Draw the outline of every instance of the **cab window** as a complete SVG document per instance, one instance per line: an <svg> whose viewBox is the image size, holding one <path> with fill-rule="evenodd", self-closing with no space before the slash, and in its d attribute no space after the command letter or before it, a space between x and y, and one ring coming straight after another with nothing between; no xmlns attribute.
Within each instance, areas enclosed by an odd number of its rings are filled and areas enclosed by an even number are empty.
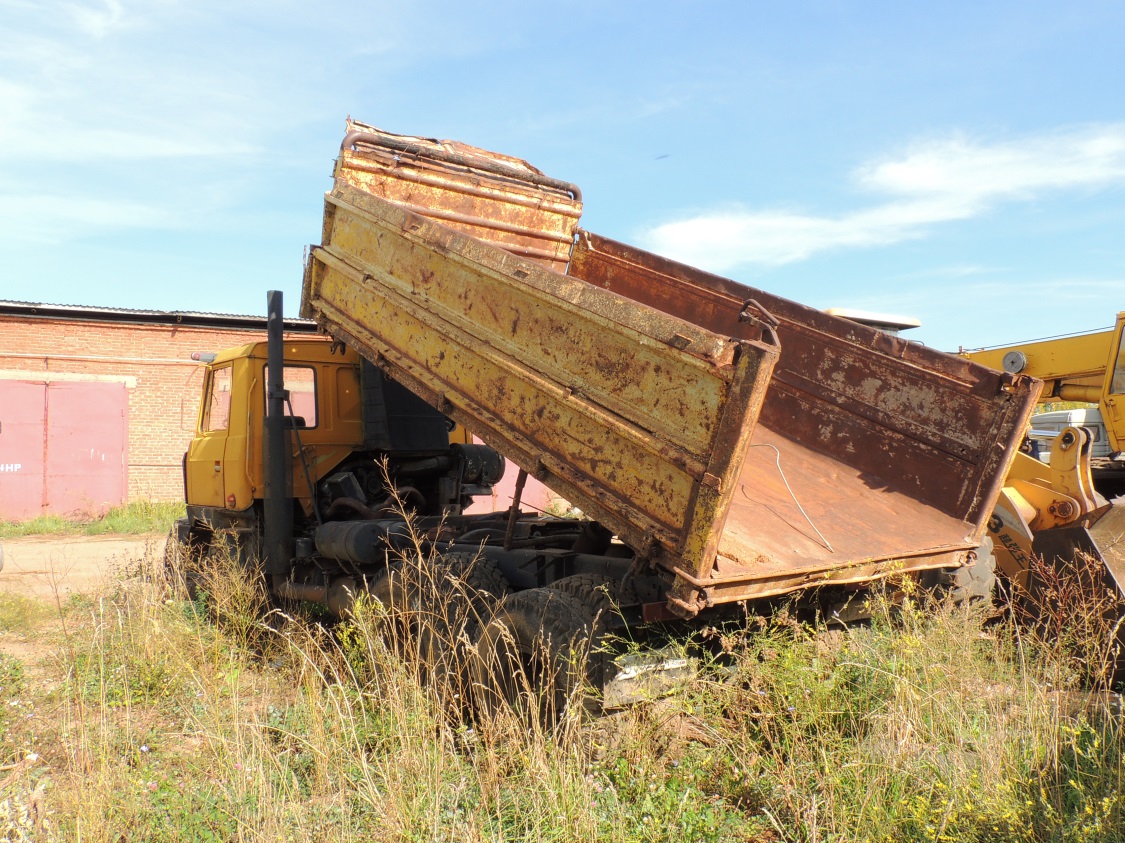
<svg viewBox="0 0 1125 843"><path fill-rule="evenodd" d="M202 431L216 431L227 430L229 426L232 376L232 366L227 366L211 370L209 385L207 393L207 402L202 422Z"/></svg>
<svg viewBox="0 0 1125 843"><path fill-rule="evenodd" d="M1116 359L1111 382L1110 392L1113 394L1125 394L1125 328L1124 326L1121 333L1117 338L1118 345Z"/></svg>
<svg viewBox="0 0 1125 843"><path fill-rule="evenodd" d="M289 400L292 406L291 411L288 403L285 407L285 414L298 417L304 423L298 422L298 426L306 428L314 428L318 426L318 410L316 372L312 367L285 365L283 379L284 387L289 393ZM269 384L268 364L264 373L264 383ZM268 412L268 394L266 400Z"/></svg>

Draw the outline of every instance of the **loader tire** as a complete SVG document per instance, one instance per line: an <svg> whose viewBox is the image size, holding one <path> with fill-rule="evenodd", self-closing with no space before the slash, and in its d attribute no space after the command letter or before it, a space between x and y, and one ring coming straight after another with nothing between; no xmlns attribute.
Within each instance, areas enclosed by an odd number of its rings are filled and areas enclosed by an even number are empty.
<svg viewBox="0 0 1125 843"><path fill-rule="evenodd" d="M570 705L586 706L585 690L601 676L596 668L597 654L592 652L595 636L594 624L587 609L572 596L558 589L538 588L512 594L505 598L496 615L482 630L473 662L474 701L477 709L494 712L508 708L529 723L553 727Z"/></svg>
<svg viewBox="0 0 1125 843"><path fill-rule="evenodd" d="M956 604L983 602L991 602L997 584L995 556L992 551L993 545L991 537L986 536L977 551L975 560L970 563L954 569L943 569L938 572L937 588L942 595Z"/></svg>

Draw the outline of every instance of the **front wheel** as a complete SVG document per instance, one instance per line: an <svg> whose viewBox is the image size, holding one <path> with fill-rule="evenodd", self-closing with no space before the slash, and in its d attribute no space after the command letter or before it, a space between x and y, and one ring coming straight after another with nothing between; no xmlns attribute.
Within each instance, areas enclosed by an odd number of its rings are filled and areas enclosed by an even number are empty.
<svg viewBox="0 0 1125 843"><path fill-rule="evenodd" d="M185 594L193 601L201 589L199 566L200 553L198 548L193 548L191 542L190 520L182 517L174 522L166 539L163 557L163 576L168 588L177 594Z"/></svg>

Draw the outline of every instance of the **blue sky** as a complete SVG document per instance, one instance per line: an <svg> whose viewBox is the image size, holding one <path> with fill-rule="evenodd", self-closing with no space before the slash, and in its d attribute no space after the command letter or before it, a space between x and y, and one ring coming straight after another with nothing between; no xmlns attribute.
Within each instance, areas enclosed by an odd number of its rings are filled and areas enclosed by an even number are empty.
<svg viewBox="0 0 1125 843"><path fill-rule="evenodd" d="M729 2L324 2L176 0L0 0L0 298L138 308L261 312L267 288L283 289L295 314L305 245L319 240L322 202L347 114L390 131L454 139L524 158L548 174L581 185L586 205L583 226L817 307L852 307L917 316L924 325L906 336L949 350L1104 327L1125 304L1125 4L1118 2Z"/></svg>

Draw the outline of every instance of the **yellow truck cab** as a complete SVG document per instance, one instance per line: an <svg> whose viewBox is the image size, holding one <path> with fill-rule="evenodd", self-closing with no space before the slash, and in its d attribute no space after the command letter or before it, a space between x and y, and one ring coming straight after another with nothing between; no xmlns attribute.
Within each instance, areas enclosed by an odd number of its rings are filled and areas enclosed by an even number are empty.
<svg viewBox="0 0 1125 843"><path fill-rule="evenodd" d="M266 342L258 342L223 351L208 365L196 433L186 457L186 499L189 504L238 511L247 509L262 496L264 481L261 453L265 410ZM322 339L286 340L285 386L289 393L294 424L314 484L363 445L360 382L360 359L355 352ZM303 509L312 514L312 496L298 450L293 454L294 468L291 495L300 501Z"/></svg>
<svg viewBox="0 0 1125 843"><path fill-rule="evenodd" d="M284 496L292 500L296 523L321 523L328 517L367 515L391 504L391 489L409 488L411 509L423 515L457 514L474 494L486 494L503 472L503 459L489 447L471 444L471 435L346 347L325 337L284 340L285 425L287 432ZM205 549L217 544L233 544L244 561L259 556L266 481L264 450L268 374L267 343L263 341L224 350L207 363L195 435L183 460L187 517L176 525L176 536L182 545ZM477 470L465 472L466 460ZM228 542L215 542L221 533Z"/></svg>

